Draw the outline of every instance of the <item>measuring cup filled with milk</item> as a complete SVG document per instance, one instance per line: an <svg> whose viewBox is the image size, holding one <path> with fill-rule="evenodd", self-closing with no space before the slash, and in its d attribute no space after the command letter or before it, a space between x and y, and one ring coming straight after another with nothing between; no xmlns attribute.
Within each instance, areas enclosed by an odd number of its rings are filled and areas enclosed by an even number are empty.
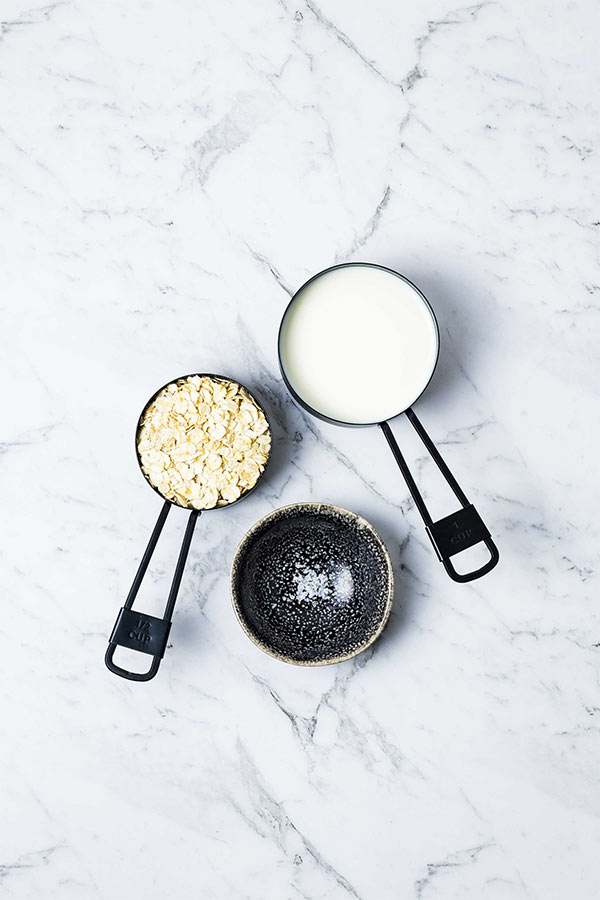
<svg viewBox="0 0 600 900"><path fill-rule="evenodd" d="M297 403L313 415L333 424L352 426L379 425L403 475L438 557L450 577L457 582L471 581L489 572L498 562L499 554L487 528L450 471L412 408L431 380L439 354L439 330L433 309L419 289L403 276L382 266L365 263L347 263L329 268L309 279L291 299L281 322L278 343L279 362L284 381ZM402 413L406 415L460 503L460 510L434 522L392 432L389 421ZM457 571L451 559L455 556L480 542L487 547L489 558L479 569L464 573Z"/></svg>

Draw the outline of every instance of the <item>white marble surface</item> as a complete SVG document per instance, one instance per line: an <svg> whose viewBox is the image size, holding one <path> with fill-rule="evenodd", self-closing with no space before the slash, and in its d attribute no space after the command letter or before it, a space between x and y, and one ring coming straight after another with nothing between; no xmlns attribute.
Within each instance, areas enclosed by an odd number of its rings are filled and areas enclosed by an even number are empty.
<svg viewBox="0 0 600 900"><path fill-rule="evenodd" d="M271 2L57 2L41 7L3 0L0 45L0 190L3 390L1 422L2 570L0 896L8 898L278 900L428 900L438 898L593 900L599 891L600 619L595 581L598 541L598 102L598 6L593 0L476 3L310 0ZM443 344L438 373L417 410L498 539L502 564L485 579L466 586L451 584L435 558L381 434L322 426L302 415L287 398L276 369L275 336L288 294L319 268L351 258L390 264L421 285L439 315ZM195 370L223 371L257 389L275 423L275 460L266 484L244 503L200 518L162 670L147 686L119 680L102 665L106 641L161 503L140 478L133 452L133 429L140 408L154 389L172 377ZM315 670L285 666L261 654L238 629L228 597L228 568L235 546L250 524L271 508L310 498L356 509L378 528L392 552L398 584L392 622L374 649L351 663ZM140 603L147 612L160 610L186 517L174 512ZM403 421L394 426L439 515L453 508Z"/></svg>

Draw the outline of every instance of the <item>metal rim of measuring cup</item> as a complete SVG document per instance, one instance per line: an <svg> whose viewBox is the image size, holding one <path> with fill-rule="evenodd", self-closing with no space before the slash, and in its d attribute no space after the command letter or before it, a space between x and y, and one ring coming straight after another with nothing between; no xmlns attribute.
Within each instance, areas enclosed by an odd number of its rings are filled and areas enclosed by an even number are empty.
<svg viewBox="0 0 600 900"><path fill-rule="evenodd" d="M271 424L262 404L258 401L252 392L237 380L220 375L204 373L194 373L172 379L156 391L144 407L138 421L135 437L136 458L146 481L161 498L163 502L158 518L124 604L119 613L111 634L105 656L105 664L111 672L129 680L140 682L151 680L157 673L166 649L171 626L171 620L191 543L196 522L202 510L191 507L184 507L175 501L166 498L152 485L142 469L137 446L139 430L148 407L163 389L172 384L196 375L232 382L244 388L263 412L268 426L269 433L272 437ZM174 506L188 511L189 515L170 590L162 618L134 611L132 607L159 539L169 511ZM133 672L115 664L113 658L118 646L139 651L152 657L151 666L144 672ZM236 500L216 509L231 506L250 495L263 477L271 456L271 445L265 465L254 486L245 492Z"/></svg>
<svg viewBox="0 0 600 900"><path fill-rule="evenodd" d="M380 420L366 423L354 423L336 419L319 412L307 403L297 392L291 383L286 372L282 357L282 334L285 321L294 304L306 287L324 275L336 270L347 268L365 268L378 269L396 277L412 288L428 309L434 325L436 336L436 353L429 378L422 390L412 401L410 405L388 417L387 421L396 418L408 408L418 401L430 384L436 369L440 352L440 336L439 325L433 308L421 290L407 278L394 270L379 264L362 262L349 262L334 265L317 273L307 280L294 294L287 305L282 317L278 334L278 359L281 375L287 389L299 405L312 415L319 419L328 423L345 427L371 427L380 424Z"/></svg>
<svg viewBox="0 0 600 900"><path fill-rule="evenodd" d="M412 408L430 384L439 358L440 346L439 326L433 308L423 293L408 278L389 268L375 263L349 262L332 266L319 272L306 281L291 298L283 314L278 335L278 359L283 381L296 403L311 415L329 424L348 427L368 427L376 425L381 429L404 478L414 502L423 520L428 535L438 558L450 578L457 583L467 583L485 575L495 567L499 560L499 552L476 508L471 504ZM281 351L282 331L286 317L304 288L323 275L335 270L350 267L357 268L362 267L379 269L399 278L412 288L429 309L435 328L437 340L436 358L426 385L410 405L384 420L367 423L351 423L329 417L312 408L294 389L286 373ZM432 517L394 436L388 421L405 414L460 504L459 510L436 521ZM466 573L458 573L451 560L453 556L482 542L488 550L489 560L477 569Z"/></svg>
<svg viewBox="0 0 600 900"><path fill-rule="evenodd" d="M177 508L190 511L195 508L188 506L183 506L176 501L165 497L150 481L142 467L138 446L139 435L146 412L158 395L172 384L176 384L189 378L194 377L207 378L234 383L245 390L263 413L267 422L269 433L272 439L272 430L270 421L263 406L249 389L236 379L214 373L192 373L187 375L183 375L169 381L157 390L146 403L138 419L135 432L135 453L139 468L145 480L152 489L162 500L170 503ZM264 467L253 487L248 489L232 502L206 509L198 510L198 512L209 512L230 507L249 496L256 488L263 477L269 464L272 447L271 443Z"/></svg>

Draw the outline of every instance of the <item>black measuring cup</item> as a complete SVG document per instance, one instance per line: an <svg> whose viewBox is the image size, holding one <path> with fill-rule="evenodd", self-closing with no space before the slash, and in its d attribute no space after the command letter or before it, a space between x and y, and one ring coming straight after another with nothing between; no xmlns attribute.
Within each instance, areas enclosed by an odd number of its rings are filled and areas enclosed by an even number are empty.
<svg viewBox="0 0 600 900"><path fill-rule="evenodd" d="M174 500L166 499L143 472L138 445L138 437L147 409L161 392L170 385L192 377L209 378L213 380L231 383L243 388L265 416L271 434L270 423L262 405L248 389L237 380L224 376L205 373L191 373L171 380L156 391L146 404L138 420L135 437L136 458L146 481L164 502L125 602L119 613L110 637L104 663L112 673L133 681L149 681L156 675L166 648L171 626L171 621L197 519L202 511L182 505ZM174 506L190 511L169 593L162 618L138 612L132 608L170 510ZM140 673L127 670L114 663L113 659L117 646L135 650L153 657L148 670ZM227 508L244 499L253 492L263 475L270 456L270 448L264 468L253 487L246 490L236 500L219 507L214 507L210 510Z"/></svg>
<svg viewBox="0 0 600 900"><path fill-rule="evenodd" d="M283 380L296 402L311 415L332 424L350 427L361 427L377 425L382 431L401 471L417 508L422 516L427 532L437 555L451 579L457 582L469 582L490 572L500 560L498 550L478 512L468 499L432 441L412 408L431 381L439 356L439 327L432 307L421 291L408 279L391 269L376 264L351 262L333 266L318 273L311 278L294 294L285 311L280 326L278 340L278 359ZM425 385L410 402L383 421L361 422L352 422L334 418L311 406L302 396L285 365L282 347L284 330L290 312L306 288L318 279L334 271L359 267L378 270L400 279L415 292L415 298L419 298L431 315L435 327L437 347ZM434 522L390 427L389 420L403 413L405 414L461 505L459 510ZM458 573L451 560L455 555L482 542L489 552L489 560L476 570L466 573ZM327 338L334 342L337 335L331 334ZM369 297L365 296L365 304L369 304Z"/></svg>

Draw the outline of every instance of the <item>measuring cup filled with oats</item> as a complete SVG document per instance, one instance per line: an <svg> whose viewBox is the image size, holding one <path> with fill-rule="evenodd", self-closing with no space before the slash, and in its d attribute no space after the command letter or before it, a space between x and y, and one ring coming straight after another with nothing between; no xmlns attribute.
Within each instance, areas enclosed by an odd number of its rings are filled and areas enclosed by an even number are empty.
<svg viewBox="0 0 600 900"><path fill-rule="evenodd" d="M136 452L140 467L147 481L163 499L164 503L126 601L119 614L109 641L105 662L110 671L130 680L147 681L156 675L166 647L174 608L196 521L201 511L228 506L244 498L254 489L268 462L271 446L271 433L264 410L250 392L237 382L219 375L195 374L178 378L157 391L146 405L139 419L136 434ZM133 611L132 606L172 505L191 510L165 610L162 618ZM132 672L115 663L113 657L118 646L139 651L152 656L150 668L144 672Z"/></svg>

